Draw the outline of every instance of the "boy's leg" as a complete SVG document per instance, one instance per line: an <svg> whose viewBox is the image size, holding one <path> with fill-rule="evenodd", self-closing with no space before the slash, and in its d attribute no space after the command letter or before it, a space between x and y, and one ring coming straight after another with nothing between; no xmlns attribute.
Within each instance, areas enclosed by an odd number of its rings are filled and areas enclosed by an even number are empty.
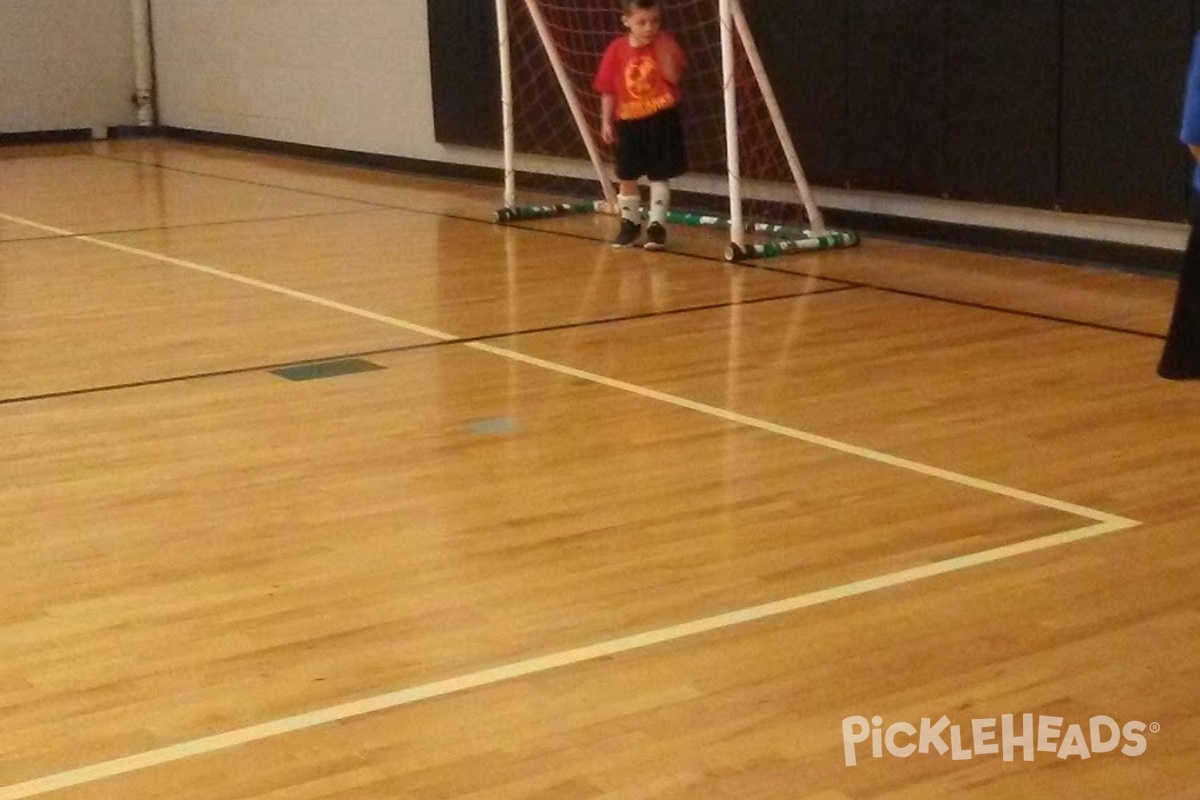
<svg viewBox="0 0 1200 800"><path fill-rule="evenodd" d="M660 250L666 247L666 225L671 199L670 179L687 172L687 160L682 121L678 108L670 108L654 117L652 155L648 176L651 188L650 223L647 229L646 249Z"/></svg>
<svg viewBox="0 0 1200 800"><path fill-rule="evenodd" d="M635 243L641 231L641 199L638 181L620 180L618 187L618 201L621 218L620 230L612 243L614 247L626 247Z"/></svg>
<svg viewBox="0 0 1200 800"><path fill-rule="evenodd" d="M644 248L651 250L660 250L666 247L666 224L670 201L670 185L668 181L650 181L650 188L651 195L649 217L650 221L647 231L647 240Z"/></svg>

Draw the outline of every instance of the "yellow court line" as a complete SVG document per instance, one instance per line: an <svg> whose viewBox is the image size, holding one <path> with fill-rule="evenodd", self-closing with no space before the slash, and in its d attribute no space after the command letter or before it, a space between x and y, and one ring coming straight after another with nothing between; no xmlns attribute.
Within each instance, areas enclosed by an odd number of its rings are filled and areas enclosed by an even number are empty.
<svg viewBox="0 0 1200 800"><path fill-rule="evenodd" d="M492 668L231 731L51 775L0 788L0 800L20 800L254 742L526 676L670 642L970 568L1097 537L1138 526L1140 522L1060 500L912 461L654 390L480 342L462 342L466 347L626 392L923 475L1035 505L1066 512L1093 521L1086 526L972 553L722 614ZM460 337L380 314L181 259L105 241L0 213L0 218L136 256L153 259L349 313L449 342L461 341Z"/></svg>

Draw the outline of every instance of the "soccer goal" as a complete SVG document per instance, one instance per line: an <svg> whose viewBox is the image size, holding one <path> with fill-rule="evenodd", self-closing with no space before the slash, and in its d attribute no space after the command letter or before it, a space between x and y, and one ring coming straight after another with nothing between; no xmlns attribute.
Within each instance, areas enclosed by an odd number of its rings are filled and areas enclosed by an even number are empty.
<svg viewBox="0 0 1200 800"><path fill-rule="evenodd" d="M686 129L690 173L675 180L669 223L721 231L727 261L736 261L855 245L859 238L852 232L827 228L807 180L740 0L664 0L664 26L679 40L688 58L681 109ZM496 222L510 222L584 213L616 213L617 206L609 151L599 138L599 101L591 84L605 46L622 33L619 0L496 0L501 78L505 180L503 207L495 213Z"/></svg>

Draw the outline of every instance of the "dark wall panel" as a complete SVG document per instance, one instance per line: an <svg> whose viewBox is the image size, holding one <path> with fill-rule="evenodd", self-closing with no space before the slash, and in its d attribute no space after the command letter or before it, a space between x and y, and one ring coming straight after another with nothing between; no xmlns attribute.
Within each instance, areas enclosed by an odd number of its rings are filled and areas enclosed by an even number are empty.
<svg viewBox="0 0 1200 800"><path fill-rule="evenodd" d="M841 185L848 179L846 164L846 34L847 0L758 0L744 6L753 31L808 178L814 184Z"/></svg>
<svg viewBox="0 0 1200 800"><path fill-rule="evenodd" d="M945 5L958 0L849 0L847 79L848 184L860 188L927 194L942 193L945 93L943 46L945 31Z"/></svg>
<svg viewBox="0 0 1200 800"><path fill-rule="evenodd" d="M1060 203L1065 210L1138 217L1181 219L1186 215L1184 153L1177 143L1184 77L1191 35L1191 0L1161 0L1138 4L1134 14L1129 0L1063 0L1063 86Z"/></svg>
<svg viewBox="0 0 1200 800"><path fill-rule="evenodd" d="M946 59L945 152L942 189L949 198L1047 208L1055 206L1058 180L1058 136L1060 37L1058 6L1045 0L954 0L946 5Z"/></svg>
<svg viewBox="0 0 1200 800"><path fill-rule="evenodd" d="M429 0L428 9L435 139L439 142L500 148L501 138L500 82L495 5L490 0Z"/></svg>

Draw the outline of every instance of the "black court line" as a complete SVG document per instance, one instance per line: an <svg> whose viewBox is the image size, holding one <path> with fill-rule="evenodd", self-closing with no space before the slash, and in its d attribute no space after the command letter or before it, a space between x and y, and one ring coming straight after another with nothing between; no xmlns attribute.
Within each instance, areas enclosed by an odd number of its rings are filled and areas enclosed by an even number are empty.
<svg viewBox="0 0 1200 800"><path fill-rule="evenodd" d="M670 251L672 256L720 264L726 267L766 271L842 284L854 288L863 288L936 302L1107 332L1165 341L1166 333L1156 333L1042 313L900 289L873 283L839 278L835 276L815 274L801 270L786 269L752 261L731 263L720 257ZM491 220L363 200L325 192L287 187L239 178L229 177L142 162L132 159L93 153L94 157L218 179L242 184L273 188L332 199L351 200L385 209L487 225L496 225ZM569 232L546 230L517 223L507 223L506 227L547 235L594 242L602 241L591 237ZM368 168L358 167L368 172Z"/></svg>
<svg viewBox="0 0 1200 800"><path fill-rule="evenodd" d="M1058 323L1095 330L1165 341L1166 335L1129 328L1086 321L978 302L945 297L938 295L894 288L866 282L850 280L822 274L817 274L750 262L740 262L730 264L719 258L689 253L680 253L672 251L672 255L719 263L726 266L740 266L803 278L843 284L846 288L865 289L974 309L1000 313L1025 318ZM576 233L545 230L517 223L508 223L506 227L514 227L527 231L597 242L595 238Z"/></svg>
<svg viewBox="0 0 1200 800"><path fill-rule="evenodd" d="M290 215L263 217L248 219L222 220L207 222L192 222L173 225L159 225L148 227L82 232L73 232L69 234L52 234L41 236L0 240L0 245L12 245L41 242L74 240L83 237L97 237L158 231L168 231L247 224L258 222L276 222L362 214L397 210L386 207L373 207L375 208L320 212ZM37 221L50 227L58 227L48 224ZM338 199L331 197L327 199Z"/></svg>
<svg viewBox="0 0 1200 800"><path fill-rule="evenodd" d="M599 325L659 318L690 313L761 304L786 300L792 300L857 290L862 287L846 286L838 286L833 288L783 294L732 302L724 302L681 307L673 309L612 317L524 329L514 332L496 333L460 339L460 343L489 341L499 339L553 332L559 332Z"/></svg>
<svg viewBox="0 0 1200 800"><path fill-rule="evenodd" d="M0 406L12 405L72 397L195 381L212 378L272 371L278 369L292 368L321 362L389 354L422 349L452 343L439 341L406 346L309 358L295 361L278 362L249 366L115 384L109 384L6 398L0 398Z"/></svg>
<svg viewBox="0 0 1200 800"><path fill-rule="evenodd" d="M168 172L172 172L262 188L267 188L320 198L356 202L382 210L403 210L430 216L449 216L436 212L409 208L372 200L366 200L323 191L286 186L243 178L220 175L172 166L157 164L151 164L132 158L127 158L109 154L90 153L91 157L127 164L152 168ZM346 169L355 169L347 165L334 165ZM488 221L475 218L462 218L482 222ZM357 169L367 172L373 171L362 167ZM401 173L389 173L402 177L406 176ZM329 176L335 180L338 176Z"/></svg>
<svg viewBox="0 0 1200 800"><path fill-rule="evenodd" d="M1068 322L1075 326L1099 331L1123 334L1138 337L1165 341L1167 335L1100 323L1070 320L1049 314L1029 311L1014 311L984 303L961 300L950 300L934 295L909 290L887 289L889 293L937 302L948 303L962 307L990 311L997 311L1032 319L1055 322ZM863 284L860 288L878 289L878 287Z"/></svg>
<svg viewBox="0 0 1200 800"><path fill-rule="evenodd" d="M433 349L476 342L482 342L624 322L659 318L675 315L804 298L853 290L859 287L845 286L807 292L790 293L735 302L706 304L645 313L603 318L511 331L498 332L446 340L440 340L373 350L319 356L286 362L278 362L115 384L110 384L6 398L0 398L0 406L13 405L71 397L105 393L237 375L271 372L327 362Z"/></svg>

